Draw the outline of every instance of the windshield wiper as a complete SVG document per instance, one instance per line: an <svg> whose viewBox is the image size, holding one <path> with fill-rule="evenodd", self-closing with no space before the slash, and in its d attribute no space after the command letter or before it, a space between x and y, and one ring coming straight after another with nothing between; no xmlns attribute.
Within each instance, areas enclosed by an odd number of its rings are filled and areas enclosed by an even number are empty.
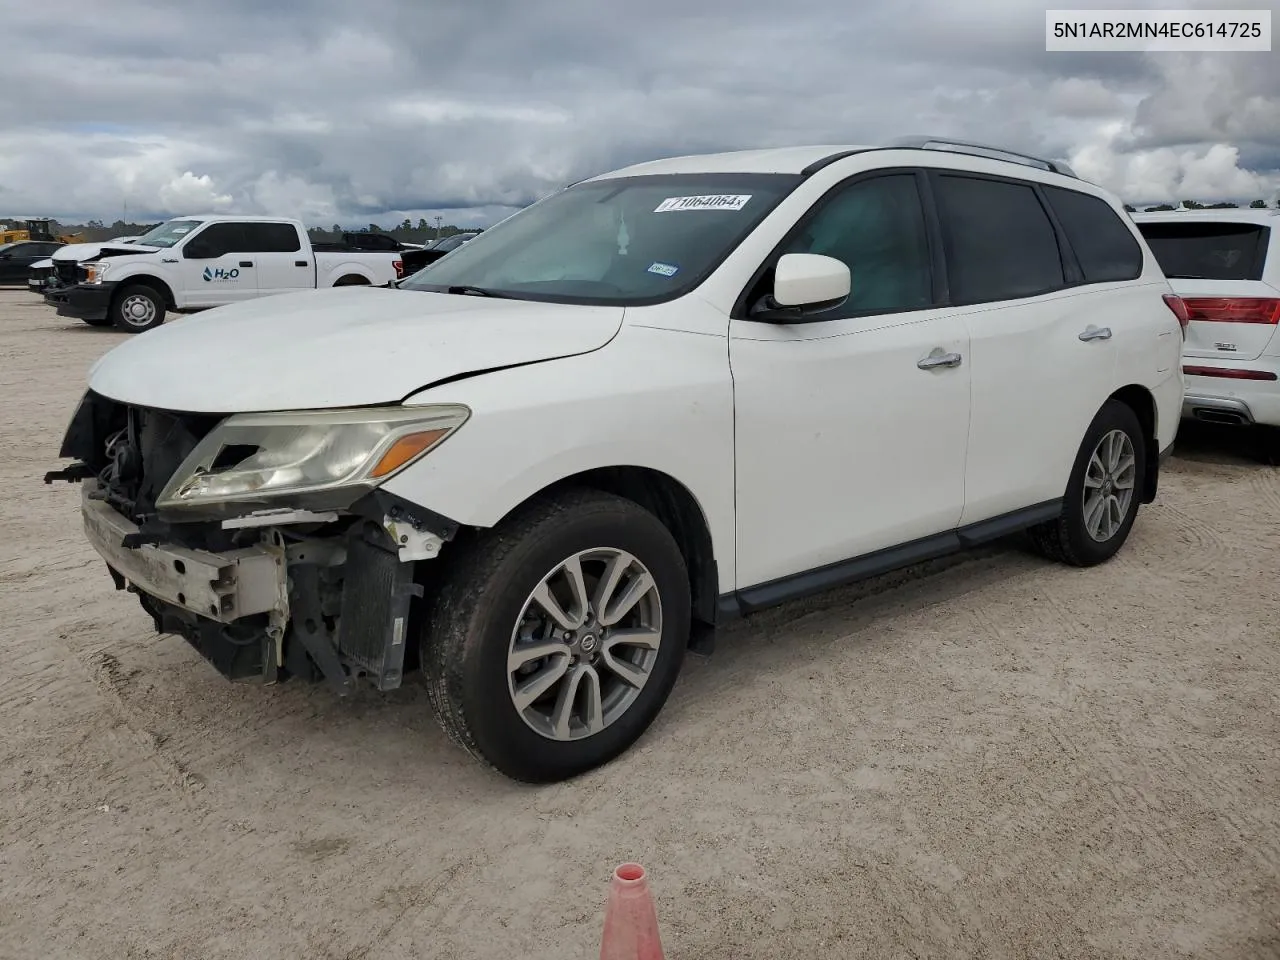
<svg viewBox="0 0 1280 960"><path fill-rule="evenodd" d="M488 297L503 297L503 295L481 287L469 285L452 285L445 288L445 293L457 295L470 295Z"/></svg>

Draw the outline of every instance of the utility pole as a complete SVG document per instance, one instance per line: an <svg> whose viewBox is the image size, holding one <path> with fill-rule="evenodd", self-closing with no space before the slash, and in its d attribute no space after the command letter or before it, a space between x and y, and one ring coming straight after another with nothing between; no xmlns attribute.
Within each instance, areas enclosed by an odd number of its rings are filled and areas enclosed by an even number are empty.
<svg viewBox="0 0 1280 960"><path fill-rule="evenodd" d="M433 218L436 222L436 237L437 241L440 237L441 233L442 215L437 215Z"/></svg>

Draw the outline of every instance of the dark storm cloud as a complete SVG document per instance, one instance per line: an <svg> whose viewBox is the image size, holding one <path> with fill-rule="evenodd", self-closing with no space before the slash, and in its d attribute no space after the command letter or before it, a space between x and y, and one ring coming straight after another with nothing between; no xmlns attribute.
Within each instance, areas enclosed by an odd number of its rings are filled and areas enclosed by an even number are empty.
<svg viewBox="0 0 1280 960"><path fill-rule="evenodd" d="M322 221L459 211L480 222L579 177L655 156L790 143L880 142L910 132L985 139L1056 156L1083 156L1086 167L1113 187L1159 194L1179 188L1188 159L1136 164L1140 151L1205 150L1214 142L1240 144L1242 163L1274 162L1277 80L1274 69L1254 69L1239 55L1178 62L1134 54L1044 53L1044 7L1013 0L964 5L936 0L880 0L856 5L825 0L740 0L716 13L686 0L654 0L641 6L601 0L411 0L276 2L225 0L209 5L119 1L65 11L33 4L5 11L7 47L39 53L42 81L0 101L0 184L42 210L113 217L123 205L160 214L198 209L272 210ZM1224 188L1254 185L1233 165L1222 171ZM1222 96L1241 106L1223 111Z"/></svg>

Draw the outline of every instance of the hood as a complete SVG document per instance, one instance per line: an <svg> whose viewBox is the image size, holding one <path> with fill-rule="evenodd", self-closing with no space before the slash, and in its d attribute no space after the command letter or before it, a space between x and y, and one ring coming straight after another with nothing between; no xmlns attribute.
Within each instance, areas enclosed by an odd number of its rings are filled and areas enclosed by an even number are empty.
<svg viewBox="0 0 1280 960"><path fill-rule="evenodd" d="M620 307L574 306L369 287L349 287L274 295L173 320L127 340L103 356L90 371L90 387L99 394L130 404L195 413L222 413L331 408L397 402L422 388L461 375L590 352L605 346L619 330L624 310Z"/></svg>
<svg viewBox="0 0 1280 960"><path fill-rule="evenodd" d="M52 259L56 261L63 261L86 262L105 253L128 254L144 254L153 253L161 248L131 244L123 244L116 241L108 241L100 243L86 243L68 244L53 252Z"/></svg>
<svg viewBox="0 0 1280 960"><path fill-rule="evenodd" d="M54 263L53 259L42 259L44 260L37 261L31 264L31 269L36 270L49 269L53 267Z"/></svg>

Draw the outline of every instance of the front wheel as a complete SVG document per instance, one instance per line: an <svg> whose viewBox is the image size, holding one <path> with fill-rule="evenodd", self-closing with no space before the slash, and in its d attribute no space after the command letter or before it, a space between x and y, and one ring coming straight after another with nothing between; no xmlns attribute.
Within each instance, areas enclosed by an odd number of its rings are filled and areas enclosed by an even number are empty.
<svg viewBox="0 0 1280 960"><path fill-rule="evenodd" d="M150 286L137 285L120 289L113 301L109 315L116 328L129 333L140 333L158 326L165 320L165 305L162 296Z"/></svg>
<svg viewBox="0 0 1280 960"><path fill-rule="evenodd" d="M650 725L666 701L680 669L690 630L690 590L685 562L670 532L657 518L631 501L592 491L576 491L534 503L498 527L456 545L423 636L422 665L434 714L454 741L507 776L532 783L563 780L608 762L631 746Z"/></svg>
<svg viewBox="0 0 1280 960"><path fill-rule="evenodd" d="M94 327L108 327L113 325L113 319L109 316L105 317L81 317L82 321L87 324Z"/></svg>
<svg viewBox="0 0 1280 960"><path fill-rule="evenodd" d="M1117 400L1109 400L1098 413L1085 435L1070 477L1060 517L1029 530L1033 546L1046 557L1075 566L1091 566L1110 560L1126 541L1136 517L1146 472L1146 444L1141 424L1131 408Z"/></svg>

